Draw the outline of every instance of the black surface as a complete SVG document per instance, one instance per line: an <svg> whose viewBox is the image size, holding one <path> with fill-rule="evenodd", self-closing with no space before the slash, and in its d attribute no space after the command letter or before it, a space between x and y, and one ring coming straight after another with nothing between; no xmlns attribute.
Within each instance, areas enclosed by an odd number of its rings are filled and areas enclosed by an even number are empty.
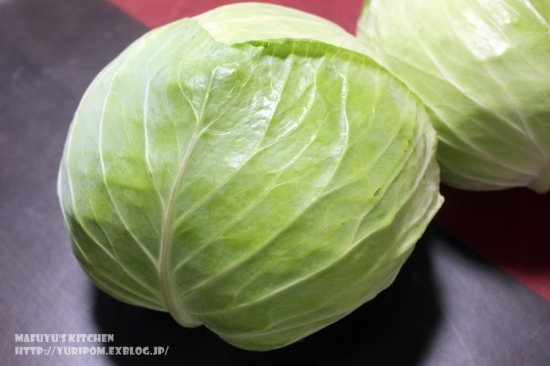
<svg viewBox="0 0 550 366"><path fill-rule="evenodd" d="M239 365L247 362L252 365L495 365L550 365L550 304L434 226L430 227L392 286L349 316L300 342L280 350L264 353L242 351L226 344L205 328L182 329L167 315L123 304L98 291L82 272L72 254L56 196L57 169L71 117L86 86L103 66L146 29L106 2L89 0L0 1L0 364L5 365ZM27 333L113 333L115 342L106 346L169 346L168 356L59 356L15 355L15 346L98 346L102 344L15 343L15 335Z"/></svg>

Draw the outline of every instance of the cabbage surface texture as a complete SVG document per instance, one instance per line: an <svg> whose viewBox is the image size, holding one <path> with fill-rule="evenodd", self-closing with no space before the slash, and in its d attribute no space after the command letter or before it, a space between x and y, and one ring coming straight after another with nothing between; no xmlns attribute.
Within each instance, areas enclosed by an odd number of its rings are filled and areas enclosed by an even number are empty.
<svg viewBox="0 0 550 366"><path fill-rule="evenodd" d="M170 313L178 323L189 328L204 325L234 346L252 350L269 350L290 344L345 316L389 286L443 200L438 192L439 172L435 159L436 137L422 103L393 76L365 55L339 46L356 42L351 38L343 43L308 39L287 38L248 40L221 33L219 42L200 24L213 27L219 13L194 19L184 19L151 31L132 44L97 76L84 95L69 131L59 174L58 190L74 253L85 272L105 292L128 303ZM274 6L274 10L296 17L302 13ZM255 26L264 28L270 21L262 18ZM327 21L321 20L322 33L326 34ZM344 32L334 24L333 33Z"/></svg>

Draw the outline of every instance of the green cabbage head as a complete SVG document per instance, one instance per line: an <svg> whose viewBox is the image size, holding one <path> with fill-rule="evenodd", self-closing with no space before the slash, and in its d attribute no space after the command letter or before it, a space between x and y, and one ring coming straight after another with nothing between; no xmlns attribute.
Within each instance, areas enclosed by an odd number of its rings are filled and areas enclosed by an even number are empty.
<svg viewBox="0 0 550 366"><path fill-rule="evenodd" d="M440 139L437 155L441 168L441 181L457 187L474 190L495 190L524 185L541 194L550 190L550 0L372 0L366 2L358 29L358 38L366 44L375 59L410 87L425 103Z"/></svg>
<svg viewBox="0 0 550 366"><path fill-rule="evenodd" d="M390 284L442 201L438 191L438 169L435 159L436 138L422 104L400 82L366 56L350 49L356 41L333 23L296 11L274 6L248 5L223 8L195 19L184 19L149 32L131 45L96 77L83 97L71 125L60 168L58 190L74 253L86 273L101 289L124 302L170 313L178 323L187 327L206 326L229 343L249 350L267 350L288 345L350 313ZM265 39L253 41L255 27ZM266 15L251 18L250 9ZM298 39L302 33L312 39Z"/></svg>

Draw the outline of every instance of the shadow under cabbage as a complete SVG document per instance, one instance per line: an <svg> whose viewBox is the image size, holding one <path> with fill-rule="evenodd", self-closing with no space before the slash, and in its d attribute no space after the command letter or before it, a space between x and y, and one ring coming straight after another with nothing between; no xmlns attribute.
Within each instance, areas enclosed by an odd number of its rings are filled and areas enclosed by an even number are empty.
<svg viewBox="0 0 550 366"><path fill-rule="evenodd" d="M173 365L233 365L237 364L286 365L301 364L324 365L362 365L367 362L371 365L415 365L419 364L437 329L442 314L432 272L432 254L439 228L429 227L392 285L373 300L365 304L348 316L294 344L270 352L254 352L241 350L226 343L213 333L204 327L189 329L179 326L168 314L132 306L116 300L97 289L94 317L101 333L114 334L115 342L103 344L108 347L169 347L167 356L108 356L116 365L150 365L154 364Z"/></svg>

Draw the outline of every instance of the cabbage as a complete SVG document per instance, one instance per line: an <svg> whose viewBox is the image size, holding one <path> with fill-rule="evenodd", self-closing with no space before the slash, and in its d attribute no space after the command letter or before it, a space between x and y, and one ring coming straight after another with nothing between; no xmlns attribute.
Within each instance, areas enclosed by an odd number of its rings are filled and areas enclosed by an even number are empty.
<svg viewBox="0 0 550 366"><path fill-rule="evenodd" d="M371 51L375 59L410 87L425 103L440 139L437 155L441 168L441 181L456 187L474 190L494 190L525 185L540 194L550 190L550 2L543 0L460 0L446 1L424 0L373 0L366 2L358 27L358 37Z"/></svg>
<svg viewBox="0 0 550 366"><path fill-rule="evenodd" d="M438 192L439 171L435 159L436 138L423 106L401 83L365 55L337 46L357 42L327 21L288 9L266 5L262 12L272 11L278 16L240 19L231 6L193 19L184 19L151 31L131 45L96 77L83 97L70 128L59 172L58 192L74 253L85 272L105 292L128 303L170 313L179 324L187 327L206 326L229 343L249 350L268 350L292 343L348 314L389 285L443 200ZM254 36L253 28L269 29L286 17L280 39L245 40ZM273 39L279 32L274 28L262 36ZM223 41L218 43L201 24ZM297 39L302 32L315 39ZM232 25L224 19L223 12L237 24ZM224 31L214 31L217 22Z"/></svg>

